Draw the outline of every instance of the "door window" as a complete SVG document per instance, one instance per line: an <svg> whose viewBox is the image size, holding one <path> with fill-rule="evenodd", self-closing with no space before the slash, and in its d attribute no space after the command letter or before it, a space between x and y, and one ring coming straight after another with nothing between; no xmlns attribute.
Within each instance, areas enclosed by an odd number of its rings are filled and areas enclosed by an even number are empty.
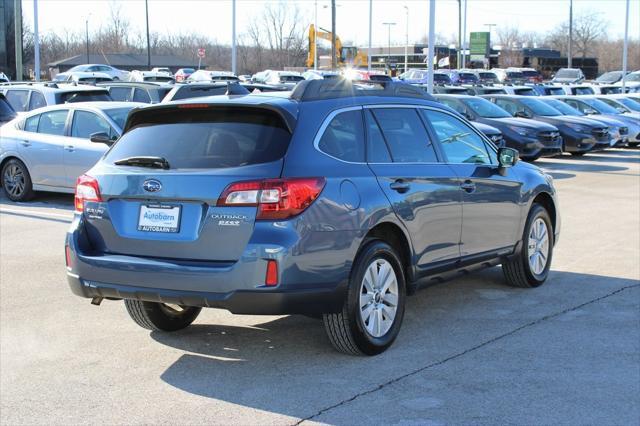
<svg viewBox="0 0 640 426"><path fill-rule="evenodd" d="M367 159L369 163L391 163L392 161L388 148L378 125L370 110L365 112L368 139L367 144Z"/></svg>
<svg viewBox="0 0 640 426"><path fill-rule="evenodd" d="M71 132L71 136L79 138L89 139L92 133L104 133L110 136L113 134L111 127L106 120L92 112L76 110L74 114Z"/></svg>
<svg viewBox="0 0 640 426"><path fill-rule="evenodd" d="M131 88L129 87L111 87L109 91L111 98L115 101L131 101Z"/></svg>
<svg viewBox="0 0 640 426"><path fill-rule="evenodd" d="M28 118L25 120L24 129L22 130L29 132L37 132L40 116L39 114Z"/></svg>
<svg viewBox="0 0 640 426"><path fill-rule="evenodd" d="M482 139L477 133L462 121L448 114L431 110L422 110L427 119L431 124L441 144L442 148L450 163L459 163L490 164L495 163L495 153L487 147L486 143Z"/></svg>
<svg viewBox="0 0 640 426"><path fill-rule="evenodd" d="M348 111L337 114L332 120L326 128L319 142L318 147L321 151L329 155L344 161L357 162L364 162L364 136L362 118L362 112L359 110Z"/></svg>
<svg viewBox="0 0 640 426"><path fill-rule="evenodd" d="M144 90L136 88L134 92L133 101L135 102L150 103L151 99L148 93Z"/></svg>
<svg viewBox="0 0 640 426"><path fill-rule="evenodd" d="M395 162L414 163L429 163L438 162L435 150L430 140L427 132L416 110L411 108L376 108L371 110L376 121L379 126L385 141L391 153L392 160Z"/></svg>
<svg viewBox="0 0 640 426"><path fill-rule="evenodd" d="M65 124L67 116L67 110L58 110L54 111L51 111L40 114L40 118L38 126L38 133L56 135L63 136L65 131Z"/></svg>
<svg viewBox="0 0 640 426"><path fill-rule="evenodd" d="M513 116L519 109L516 103L506 99L495 99L495 104L507 111L509 114Z"/></svg>
<svg viewBox="0 0 640 426"><path fill-rule="evenodd" d="M9 90L6 94L6 98L15 111L19 112L23 112L28 110L28 106L29 90Z"/></svg>
<svg viewBox="0 0 640 426"><path fill-rule="evenodd" d="M29 111L46 106L47 105L44 97L41 93L36 91L32 91L31 93L31 97L29 103Z"/></svg>

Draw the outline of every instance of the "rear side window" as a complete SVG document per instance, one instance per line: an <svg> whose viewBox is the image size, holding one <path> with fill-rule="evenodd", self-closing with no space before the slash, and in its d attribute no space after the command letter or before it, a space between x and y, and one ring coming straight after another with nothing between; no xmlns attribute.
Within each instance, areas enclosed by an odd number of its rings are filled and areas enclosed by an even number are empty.
<svg viewBox="0 0 640 426"><path fill-rule="evenodd" d="M283 157L288 147L291 136L280 116L274 112L253 108L220 108L188 109L171 108L151 111L152 113L134 118L134 127L124 134L108 153L106 160L112 162L128 157L157 156L165 158L172 169L181 168L213 169L244 166L275 161Z"/></svg>
<svg viewBox="0 0 640 426"><path fill-rule="evenodd" d="M458 163L491 164L491 160L496 155L491 154L485 143L480 136L473 131L470 127L460 120L448 114L431 110L424 110L423 112L435 131L449 163Z"/></svg>
<svg viewBox="0 0 640 426"><path fill-rule="evenodd" d="M111 98L115 101L131 101L131 88L129 87L110 87L109 91Z"/></svg>
<svg viewBox="0 0 640 426"><path fill-rule="evenodd" d="M378 108L372 109L373 115L382 132L385 141L391 153L392 158L394 162L418 163L422 162L427 163L438 162L437 157L433 146L429 138L426 130L416 110L409 108Z"/></svg>
<svg viewBox="0 0 640 426"><path fill-rule="evenodd" d="M64 136L65 130L65 124L68 112L67 110L59 110L55 111L51 111L40 114L40 118L38 126L38 133L62 136Z"/></svg>
<svg viewBox="0 0 640 426"><path fill-rule="evenodd" d="M36 91L32 91L31 96L29 103L29 111L46 106L46 102L44 97L41 93Z"/></svg>
<svg viewBox="0 0 640 426"><path fill-rule="evenodd" d="M341 160L353 162L364 162L364 140L362 118L361 110L355 110L340 113L335 116L326 128L318 144L318 148L325 153Z"/></svg>
<svg viewBox="0 0 640 426"><path fill-rule="evenodd" d="M134 91L133 101L136 102L146 103L150 103L151 99L147 92L141 89L137 88Z"/></svg>
<svg viewBox="0 0 640 426"><path fill-rule="evenodd" d="M6 98L15 111L23 112L28 110L28 106L29 90L9 90L6 95Z"/></svg>
<svg viewBox="0 0 640 426"><path fill-rule="evenodd" d="M373 163L388 163L392 162L391 156L383 136L375 119L372 115L371 111L365 111L368 141L367 152L368 162Z"/></svg>
<svg viewBox="0 0 640 426"><path fill-rule="evenodd" d="M37 132L40 116L39 114L34 116L33 116L26 119L25 122L23 130L29 132Z"/></svg>

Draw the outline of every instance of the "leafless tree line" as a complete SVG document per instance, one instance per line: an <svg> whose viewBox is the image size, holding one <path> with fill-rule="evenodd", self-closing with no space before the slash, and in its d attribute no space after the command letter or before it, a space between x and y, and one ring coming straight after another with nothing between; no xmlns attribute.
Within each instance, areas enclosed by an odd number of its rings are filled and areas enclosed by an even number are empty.
<svg viewBox="0 0 640 426"><path fill-rule="evenodd" d="M261 13L251 21L246 31L240 34L238 40L238 73L252 73L262 69L304 66L308 47L307 34L309 20L298 7L282 0L277 3L267 3ZM580 58L597 57L601 72L621 68L622 40L609 38L606 33L609 23L593 12L576 16L573 25L573 55ZM197 61L197 48L205 48L207 53L206 64L210 69L231 69L231 47L207 36L191 33L163 34L154 31L150 35L151 54L173 55ZM134 30L120 3L112 2L109 16L99 28L89 35L89 49L91 54L114 53L146 53L146 34ZM522 64L521 48L538 46L559 50L563 56L568 52L568 22L564 22L547 35L531 32L523 32L515 27L502 27L497 29L497 39L493 42L502 46L500 66L517 66ZM41 63L45 64L72 56L86 53L86 40L84 31L75 32L65 30L54 33L42 34L40 38ZM27 67L32 66L33 58L33 33L26 24L24 30L24 61ZM630 40L628 64L629 69L640 69L640 40ZM446 37L438 35L435 43L447 45L456 41L454 36Z"/></svg>

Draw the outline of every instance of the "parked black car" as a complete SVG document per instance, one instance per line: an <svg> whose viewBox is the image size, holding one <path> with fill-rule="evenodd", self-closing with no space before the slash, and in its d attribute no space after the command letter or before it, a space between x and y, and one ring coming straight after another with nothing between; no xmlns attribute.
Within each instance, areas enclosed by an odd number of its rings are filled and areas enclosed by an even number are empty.
<svg viewBox="0 0 640 426"><path fill-rule="evenodd" d="M137 102L148 103L153 104L160 103L174 86L173 84L148 82L108 82L106 83L97 83L98 86L107 88L111 97L114 101Z"/></svg>
<svg viewBox="0 0 640 426"><path fill-rule="evenodd" d="M608 126L586 118L580 117L565 116L559 111L537 99L525 96L495 95L485 95L485 97L515 117L544 121L557 127L563 139L563 151L579 156L593 150L599 150L609 148L611 141Z"/></svg>
<svg viewBox="0 0 640 426"><path fill-rule="evenodd" d="M558 130L555 126L542 122L520 118L515 118L505 111L489 101L480 97L437 94L436 99L458 112L474 123L480 123L492 126L501 131L505 142L505 146L513 148L518 150L522 159L533 161L540 157L556 155L562 153L562 139Z"/></svg>

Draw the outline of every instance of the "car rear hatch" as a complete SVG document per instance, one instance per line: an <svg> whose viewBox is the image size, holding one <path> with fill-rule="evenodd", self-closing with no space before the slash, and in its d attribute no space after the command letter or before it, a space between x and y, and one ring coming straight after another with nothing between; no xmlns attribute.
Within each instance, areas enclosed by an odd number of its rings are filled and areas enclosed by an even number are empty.
<svg viewBox="0 0 640 426"><path fill-rule="evenodd" d="M119 254L158 258L216 262L233 262L240 258L251 237L258 208L240 203L229 206L218 206L222 193L233 183L278 178L281 174L283 159L291 137L291 131L285 119L274 110L256 106L226 106L203 104L184 104L136 111L129 119L126 132L101 161L90 173L99 187L98 202L85 201L83 208L88 240L95 254Z"/></svg>

